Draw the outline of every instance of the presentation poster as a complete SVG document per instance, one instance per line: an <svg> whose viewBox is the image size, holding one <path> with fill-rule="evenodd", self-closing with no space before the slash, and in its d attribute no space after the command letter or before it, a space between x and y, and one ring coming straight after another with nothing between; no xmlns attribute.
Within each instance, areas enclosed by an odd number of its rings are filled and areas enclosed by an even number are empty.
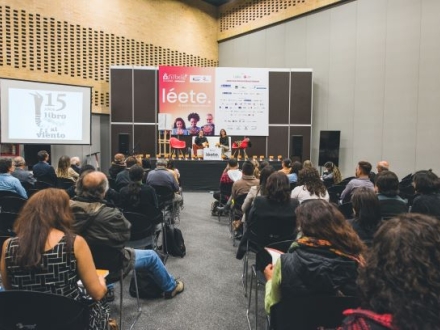
<svg viewBox="0 0 440 330"><path fill-rule="evenodd" d="M204 131L205 135L217 135L215 121L215 89L214 85L215 77L215 68L185 67L159 66L159 112L162 114L161 118L171 118L167 122L168 129L172 130L172 135L197 135L200 130ZM165 117L163 115L169 115Z"/></svg>
<svg viewBox="0 0 440 330"><path fill-rule="evenodd" d="M268 136L268 117L269 112L268 107L269 99L268 95L269 81L269 73L268 69L247 68L217 68L216 73L216 98L215 113L217 118L217 122L227 131L228 135L243 136Z"/></svg>
<svg viewBox="0 0 440 330"><path fill-rule="evenodd" d="M10 129L9 134L10 139L37 140L53 139L58 140L74 140L81 141L82 137L82 114L83 94L79 92L72 92L36 89L23 89L11 88L9 91L9 127L17 126L17 129Z"/></svg>

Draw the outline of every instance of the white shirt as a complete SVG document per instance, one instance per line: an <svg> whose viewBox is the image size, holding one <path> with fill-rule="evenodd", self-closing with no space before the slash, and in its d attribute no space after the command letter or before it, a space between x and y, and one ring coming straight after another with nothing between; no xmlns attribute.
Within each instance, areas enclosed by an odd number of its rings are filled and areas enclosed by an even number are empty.
<svg viewBox="0 0 440 330"><path fill-rule="evenodd" d="M291 193L291 198L298 199L299 203L301 203L306 200L311 199L323 199L327 201L329 201L329 195L327 191L327 189L324 197L316 195L316 194L311 195L304 185L302 185L294 188Z"/></svg>

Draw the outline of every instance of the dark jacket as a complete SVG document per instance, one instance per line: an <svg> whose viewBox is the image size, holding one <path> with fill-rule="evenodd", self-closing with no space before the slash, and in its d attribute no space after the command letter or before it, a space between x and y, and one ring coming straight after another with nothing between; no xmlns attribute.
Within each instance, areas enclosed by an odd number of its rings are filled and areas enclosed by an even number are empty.
<svg viewBox="0 0 440 330"><path fill-rule="evenodd" d="M377 230L377 226L376 228L366 228L360 225L359 221L355 218L356 219L352 219L348 220L348 221L356 232L361 240L369 247L371 248L374 235Z"/></svg>
<svg viewBox="0 0 440 330"><path fill-rule="evenodd" d="M112 163L110 168L109 169L109 176L114 179L116 179L117 174L122 171L126 168L125 164L122 164Z"/></svg>
<svg viewBox="0 0 440 330"><path fill-rule="evenodd" d="M46 182L51 184L55 186L57 185L57 176L56 176L54 168L46 162L42 161L39 161L38 163L34 165L32 169L33 173L34 176L37 180Z"/></svg>
<svg viewBox="0 0 440 330"><path fill-rule="evenodd" d="M125 218L120 210L114 207L109 207L101 201L88 200L80 197L75 197L70 203L75 219L73 226L74 232L82 236L90 244L97 244L108 245L117 248L123 249L124 257L124 273L128 273L133 268L135 256L133 250L128 248L124 248L125 244L130 238L130 231L131 225L129 221Z"/></svg>
<svg viewBox="0 0 440 330"><path fill-rule="evenodd" d="M143 214L154 221L154 223L158 223L162 222L163 218L162 213L159 208L157 196L155 190L151 186L147 185L141 185L140 190L138 194L136 199L133 198L132 194L129 190L130 186L127 186L121 189L119 193L120 199L120 206L124 211L135 212Z"/></svg>
<svg viewBox="0 0 440 330"><path fill-rule="evenodd" d="M440 194L434 194L422 194L417 196L413 201L411 209L411 213L419 213L436 217L440 220Z"/></svg>
<svg viewBox="0 0 440 330"><path fill-rule="evenodd" d="M337 295L339 292L347 296L356 296L357 262L346 257L338 255L326 249L311 247L301 246L292 252L286 253L281 256L281 292L283 299L300 295L320 294Z"/></svg>

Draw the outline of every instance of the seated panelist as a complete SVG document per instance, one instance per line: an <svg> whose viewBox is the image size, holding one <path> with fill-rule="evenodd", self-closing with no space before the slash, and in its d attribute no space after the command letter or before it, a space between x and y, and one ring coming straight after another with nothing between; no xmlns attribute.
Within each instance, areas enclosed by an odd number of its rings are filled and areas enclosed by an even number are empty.
<svg viewBox="0 0 440 330"><path fill-rule="evenodd" d="M198 149L202 149L210 146L209 145L207 138L204 135L204 134L203 130L200 130L197 137L196 137L194 142L195 142L192 147L193 147L193 152L194 156L197 156L197 151Z"/></svg>

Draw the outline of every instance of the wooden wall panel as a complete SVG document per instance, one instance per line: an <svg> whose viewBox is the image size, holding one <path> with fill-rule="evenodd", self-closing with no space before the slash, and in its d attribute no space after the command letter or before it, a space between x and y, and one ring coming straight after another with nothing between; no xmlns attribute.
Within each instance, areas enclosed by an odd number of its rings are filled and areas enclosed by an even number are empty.
<svg viewBox="0 0 440 330"><path fill-rule="evenodd" d="M133 71L134 95L133 94L134 108L134 122L141 123L156 123L156 115L158 107L157 104L157 91L156 87L157 81L157 71L153 69L148 70L138 69Z"/></svg>
<svg viewBox="0 0 440 330"><path fill-rule="evenodd" d="M111 86L111 122L133 122L133 69L112 69Z"/></svg>
<svg viewBox="0 0 440 330"><path fill-rule="evenodd" d="M157 149L156 150L157 142L157 126L153 125L134 125L134 140L135 144L133 148L135 154L149 154L155 158Z"/></svg>
<svg viewBox="0 0 440 330"><path fill-rule="evenodd" d="M312 91L313 87L312 78L312 72L297 72L293 71L291 75L290 96L291 94L290 107L290 124L307 124L311 125Z"/></svg>
<svg viewBox="0 0 440 330"><path fill-rule="evenodd" d="M288 123L289 113L289 86L290 72L270 72L269 75L269 124L284 124Z"/></svg>

